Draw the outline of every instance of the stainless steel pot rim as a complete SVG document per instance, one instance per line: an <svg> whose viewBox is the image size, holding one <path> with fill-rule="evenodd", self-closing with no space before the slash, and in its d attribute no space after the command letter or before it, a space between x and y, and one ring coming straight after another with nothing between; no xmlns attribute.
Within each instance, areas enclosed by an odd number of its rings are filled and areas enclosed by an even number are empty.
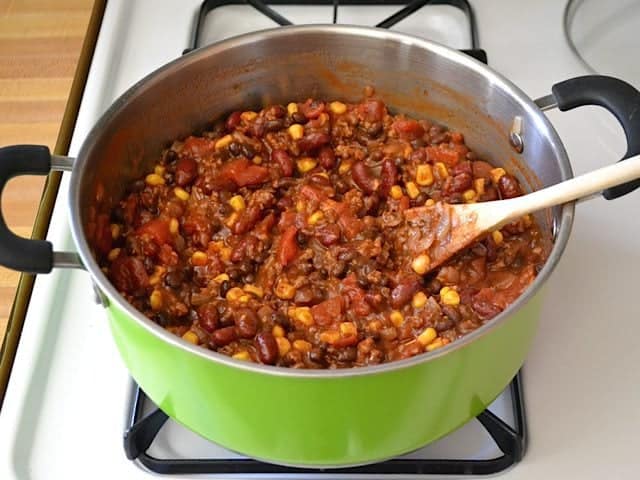
<svg viewBox="0 0 640 480"><path fill-rule="evenodd" d="M139 312L121 296L102 271L93 256L82 227L80 216L80 182L71 182L69 194L71 231L81 260L99 289L122 310L133 318L148 331L168 344L188 351L204 359L249 372L287 377L329 379L379 374L399 370L435 360L463 348L502 325L514 312L532 298L548 278L557 264L568 241L574 216L574 204L568 204L562 208L560 220L549 257L534 281L517 300L500 314L480 328L442 348L407 359L378 365L334 370L308 370L271 366L238 360L192 344L169 332ZM87 160L87 151L95 138L99 137L102 129L131 98L180 67L203 59L223 50L230 49L276 37L294 37L302 34L359 36L400 43L427 50L452 60L462 68L475 70L518 101L523 110L538 120L537 128L543 128L559 153L561 174L563 180L573 177L568 157L560 139L551 124L529 97L511 82L486 66L465 54L437 43L409 35L382 29L355 26L314 24L310 25L280 27L242 35L196 50L161 67L140 80L117 99L98 121L84 141L73 169L73 174L82 171Z"/></svg>

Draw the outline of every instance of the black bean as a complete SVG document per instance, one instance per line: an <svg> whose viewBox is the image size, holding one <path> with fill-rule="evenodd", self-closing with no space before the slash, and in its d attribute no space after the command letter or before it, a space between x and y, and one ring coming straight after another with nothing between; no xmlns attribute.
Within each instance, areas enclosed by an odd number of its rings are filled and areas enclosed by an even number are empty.
<svg viewBox="0 0 640 480"><path fill-rule="evenodd" d="M225 297L230 288L230 282L226 280L222 282L220 286L220 295L221 297Z"/></svg>

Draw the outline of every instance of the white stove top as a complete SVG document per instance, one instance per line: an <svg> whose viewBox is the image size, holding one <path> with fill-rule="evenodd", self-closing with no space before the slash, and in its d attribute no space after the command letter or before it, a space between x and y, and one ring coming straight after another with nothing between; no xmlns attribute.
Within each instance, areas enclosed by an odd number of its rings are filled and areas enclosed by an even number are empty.
<svg viewBox="0 0 640 480"><path fill-rule="evenodd" d="M634 367L640 364L640 350L635 346L640 335L640 308L634 302L636 271L640 258L635 239L640 238L640 223L631 222L640 192L612 202L597 199L578 207L572 239L547 288L539 332L526 364L524 381L529 431L528 451L522 461L502 476L509 480L584 478L637 478L640 459L637 454L637 432L640 425L640 379ZM57 271L37 279L4 405L0 414L0 479L147 478L151 476L124 457L122 441L131 383L114 346L102 308L94 304L89 274L79 271ZM129 86L154 69L180 55L188 45L201 0L170 2L111 0L107 8L72 143L71 154L75 154L97 117ZM562 33L563 2L544 0L524 4L507 0L477 0L471 3L477 16L481 47L487 51L491 65L534 97L546 95L554 83L586 72L569 50ZM611 163L626 150L621 129L609 114L591 106L566 113L553 112L549 114L568 150L577 174ZM57 250L73 250L67 221L66 197L70 176L64 175L49 235ZM469 47L469 39L460 19L439 7L441 20L425 24L433 39L443 41L443 31L453 47ZM347 10L339 20L373 25L395 9L385 11L360 13ZM228 21L210 19L206 27L225 37ZM282 12L295 21L305 21L300 10ZM416 33L417 24L408 21L401 30ZM481 449L476 455L492 455ZM443 18L450 22L443 30Z"/></svg>

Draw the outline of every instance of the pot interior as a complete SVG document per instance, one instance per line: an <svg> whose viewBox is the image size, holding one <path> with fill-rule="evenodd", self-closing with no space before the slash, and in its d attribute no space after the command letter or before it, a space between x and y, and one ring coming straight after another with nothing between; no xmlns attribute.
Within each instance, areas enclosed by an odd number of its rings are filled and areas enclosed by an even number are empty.
<svg viewBox="0 0 640 480"><path fill-rule="evenodd" d="M109 109L86 140L75 168L71 199L74 234L84 262L101 284L107 282L89 251L98 215L108 213L121 197L127 183L144 175L171 141L205 129L214 121L235 110L258 109L269 104L303 101L309 97L355 101L362 99L364 87L371 86L393 113L402 112L417 118L427 118L464 133L466 142L479 156L514 173L526 189L531 190L556 183L571 175L564 148L546 118L522 92L485 66L465 55L433 43L384 30L338 26L308 26L280 28L238 37L194 52L171 63L139 82ZM550 240L563 221L568 234L571 214L559 207L536 216ZM523 153L517 153L509 143L509 135L515 116L522 117Z"/></svg>

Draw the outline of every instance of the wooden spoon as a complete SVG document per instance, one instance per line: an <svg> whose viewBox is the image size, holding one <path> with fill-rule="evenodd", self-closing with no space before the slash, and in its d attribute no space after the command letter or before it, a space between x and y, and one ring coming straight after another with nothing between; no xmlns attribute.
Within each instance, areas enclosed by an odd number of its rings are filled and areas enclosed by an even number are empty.
<svg viewBox="0 0 640 480"><path fill-rule="evenodd" d="M413 260L411 266L415 272L424 275L479 238L496 229L529 213L557 205L589 197L607 188L622 184L640 177L640 155L636 155L616 164L602 168L526 195L506 200L465 204L448 204L440 201L431 206L416 207L405 211L405 230L401 236L404 247Z"/></svg>

